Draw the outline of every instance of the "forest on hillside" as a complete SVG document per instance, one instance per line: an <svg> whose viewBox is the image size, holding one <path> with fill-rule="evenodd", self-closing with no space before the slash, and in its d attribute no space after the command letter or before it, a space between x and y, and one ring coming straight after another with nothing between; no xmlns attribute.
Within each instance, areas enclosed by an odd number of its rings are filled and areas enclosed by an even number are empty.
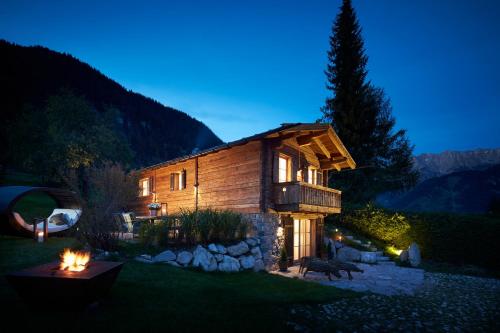
<svg viewBox="0 0 500 333"><path fill-rule="evenodd" d="M206 125L183 112L165 106L154 100L126 89L97 70L70 55L56 52L40 46L23 47L0 39L0 111L3 122L0 138L3 148L0 157L1 168L38 173L53 166L42 165L49 159L54 159L51 164L64 163L72 154L93 155L97 158L120 162L133 167L142 167L191 153L195 149L204 149L223 143Z"/></svg>

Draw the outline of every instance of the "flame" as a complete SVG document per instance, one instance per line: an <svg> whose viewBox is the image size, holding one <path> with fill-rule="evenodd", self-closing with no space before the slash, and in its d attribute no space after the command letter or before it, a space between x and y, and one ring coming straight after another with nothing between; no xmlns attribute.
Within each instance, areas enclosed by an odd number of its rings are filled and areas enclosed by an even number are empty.
<svg viewBox="0 0 500 333"><path fill-rule="evenodd" d="M74 252L69 249L65 249L61 256L60 270L66 270L79 272L85 270L86 266L90 259L90 252L82 252L78 251Z"/></svg>

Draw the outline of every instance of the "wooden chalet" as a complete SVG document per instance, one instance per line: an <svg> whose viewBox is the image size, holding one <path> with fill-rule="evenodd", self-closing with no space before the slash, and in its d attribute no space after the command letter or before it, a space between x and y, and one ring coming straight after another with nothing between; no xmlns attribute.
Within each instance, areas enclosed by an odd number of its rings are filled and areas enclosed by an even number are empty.
<svg viewBox="0 0 500 333"><path fill-rule="evenodd" d="M355 163L338 136L329 124L295 124L284 124L280 127L269 131L145 168L140 171L140 194L133 208L140 214L148 214L147 203L156 202L161 203L161 214L165 215L177 213L182 209L212 208L233 210L247 215L254 225L256 234L261 238L262 247L270 260L277 240L282 236L291 262L305 255L318 255L323 239L323 224L325 215L339 213L341 209L341 191L328 187L328 173L355 168Z"/></svg>

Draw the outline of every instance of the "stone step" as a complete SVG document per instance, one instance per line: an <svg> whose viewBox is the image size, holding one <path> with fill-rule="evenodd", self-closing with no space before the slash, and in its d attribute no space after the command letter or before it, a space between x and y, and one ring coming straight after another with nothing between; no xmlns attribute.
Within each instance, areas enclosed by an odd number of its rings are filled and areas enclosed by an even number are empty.
<svg viewBox="0 0 500 333"><path fill-rule="evenodd" d="M350 235L346 235L345 238L351 240L355 239L354 238L354 237Z"/></svg>
<svg viewBox="0 0 500 333"><path fill-rule="evenodd" d="M378 257L384 256L383 255L383 251L379 251L375 250L377 258Z"/></svg>
<svg viewBox="0 0 500 333"><path fill-rule="evenodd" d="M377 256L377 261L390 261L390 258L386 256Z"/></svg>

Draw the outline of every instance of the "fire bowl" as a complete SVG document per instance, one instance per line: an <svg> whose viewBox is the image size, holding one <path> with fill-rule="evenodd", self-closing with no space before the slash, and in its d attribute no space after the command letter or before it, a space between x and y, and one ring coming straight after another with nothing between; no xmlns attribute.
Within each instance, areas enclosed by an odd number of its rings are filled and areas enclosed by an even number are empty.
<svg viewBox="0 0 500 333"><path fill-rule="evenodd" d="M82 308L97 301L108 293L123 265L123 262L91 261L87 266L85 270L78 272L63 270L59 270L59 262L50 263L7 274L6 278L10 284L27 304L38 309L49 309L48 304L52 309L72 311L76 308Z"/></svg>

